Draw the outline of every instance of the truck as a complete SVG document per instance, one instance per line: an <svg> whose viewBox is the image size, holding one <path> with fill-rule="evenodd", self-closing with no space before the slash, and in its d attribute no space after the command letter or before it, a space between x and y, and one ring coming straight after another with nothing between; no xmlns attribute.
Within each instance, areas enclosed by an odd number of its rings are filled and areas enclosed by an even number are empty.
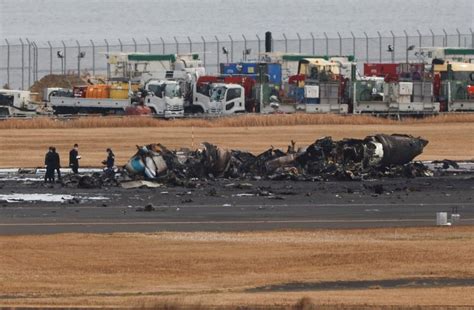
<svg viewBox="0 0 474 310"><path fill-rule="evenodd" d="M152 113L167 118L179 118L184 116L184 99L182 87L183 82L178 80L149 80L145 85L146 96L144 98L144 105L149 107Z"/></svg>
<svg viewBox="0 0 474 310"><path fill-rule="evenodd" d="M200 76L192 86L192 95L188 97L185 109L190 113L198 113L220 115L228 115L238 113L251 112L255 112L255 101L252 96L253 88L255 84L254 80L248 77L242 76Z"/></svg>
<svg viewBox="0 0 474 310"><path fill-rule="evenodd" d="M120 90L124 96L115 96L112 98L108 94L86 96L91 92L87 90L73 89L68 97L63 95L58 96L53 93L49 97L48 105L53 109L55 114L92 114L96 113L103 114L125 114L126 111L140 105L148 107L150 112L155 115L160 117L169 118L184 117L183 99L178 81L173 80L150 80L145 86L143 92L132 92L131 87L124 87ZM88 85L87 89L98 87L97 85ZM108 85L101 85L105 92Z"/></svg>
<svg viewBox="0 0 474 310"><path fill-rule="evenodd" d="M474 63L468 63L439 60L435 60L432 66L434 77L434 83L435 95L442 104L442 111L453 112L474 111Z"/></svg>
<svg viewBox="0 0 474 310"><path fill-rule="evenodd" d="M0 89L0 118L11 117L24 117L35 116L37 113L37 105L33 104L30 100L31 96L31 92L29 91L18 90Z"/></svg>
<svg viewBox="0 0 474 310"><path fill-rule="evenodd" d="M112 52L107 54L108 75L107 84L99 85L87 85L77 90L73 90L69 93L63 90L57 91L52 90L47 97L48 103L57 114L95 113L108 114L121 114L130 112L134 115L134 109L139 110L143 113L147 111L161 117L184 117L184 97L187 92L185 86L196 77L204 74L205 70L198 54L159 54ZM141 106L147 109L135 109ZM96 89L98 91L88 91Z"/></svg>
<svg viewBox="0 0 474 310"><path fill-rule="evenodd" d="M290 87L289 92L297 103L297 110L309 113L334 113L347 114L349 111L347 87L352 76L352 64L343 62L343 59L338 59L328 60L321 58L304 58L299 60L298 71L298 75L289 78Z"/></svg>
<svg viewBox="0 0 474 310"><path fill-rule="evenodd" d="M452 62L463 63L474 63L474 48L450 47L421 47L415 54L422 62L428 65L432 64L435 59L448 61Z"/></svg>
<svg viewBox="0 0 474 310"><path fill-rule="evenodd" d="M435 100L433 89L433 79L425 70L424 64L420 63L413 63L389 64L364 64L364 73L370 75L353 81L352 88L352 106L354 114L380 114L393 115L408 114L413 115L436 114L440 113L440 103Z"/></svg>

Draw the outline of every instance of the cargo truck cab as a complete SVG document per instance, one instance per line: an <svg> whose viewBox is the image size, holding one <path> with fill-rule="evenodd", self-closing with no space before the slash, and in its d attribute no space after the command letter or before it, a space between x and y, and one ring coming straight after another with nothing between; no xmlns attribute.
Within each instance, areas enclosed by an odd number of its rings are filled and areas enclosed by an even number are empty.
<svg viewBox="0 0 474 310"><path fill-rule="evenodd" d="M237 113L245 113L245 101L244 90L242 86L235 84L230 84L218 83L212 85L210 99L208 105L208 113L215 114L222 114L227 115Z"/></svg>
<svg viewBox="0 0 474 310"><path fill-rule="evenodd" d="M447 105L448 106L443 109L449 112L474 111L474 63L466 63L443 61L437 61L432 67L437 83L435 83L436 95L440 97Z"/></svg>
<svg viewBox="0 0 474 310"><path fill-rule="evenodd" d="M146 83L145 89L148 93L144 101L145 105L151 108L153 113L167 118L184 117L184 100L179 81L173 80L152 80Z"/></svg>
<svg viewBox="0 0 474 310"><path fill-rule="evenodd" d="M189 108L191 113L220 114L226 114L241 113L245 112L245 91L242 86L235 84L204 82L194 84L193 89L192 101Z"/></svg>

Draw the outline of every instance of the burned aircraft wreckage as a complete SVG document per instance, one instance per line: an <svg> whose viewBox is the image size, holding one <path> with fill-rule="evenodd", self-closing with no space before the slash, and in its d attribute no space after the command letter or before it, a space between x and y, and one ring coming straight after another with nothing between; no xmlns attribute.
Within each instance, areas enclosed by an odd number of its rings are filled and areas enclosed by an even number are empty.
<svg viewBox="0 0 474 310"><path fill-rule="evenodd" d="M411 161L420 154L429 141L406 135L392 134L394 135L379 134L362 139L345 139L336 141L329 137L320 138L306 148L297 149L293 140L286 151L271 148L258 155L244 151L227 149L205 142L202 149L194 150L181 150L173 151L160 144L152 144L145 146L137 146L138 151L120 171L112 183L117 184L128 181L145 180L180 186L191 186L199 181L226 178L284 180L316 181L333 180L359 180L384 177L415 177L432 175L431 171L421 163ZM98 187L106 178L111 186L111 178L103 175L99 179L89 176L79 182L79 187Z"/></svg>
<svg viewBox="0 0 474 310"><path fill-rule="evenodd" d="M242 151L225 149L206 142L203 143L203 148L195 151L184 150L172 151L159 144L155 144L139 147L137 152L130 160L124 168L125 175L132 179L142 178L164 182L179 183L187 180L198 179L229 178L256 178L306 180L349 179L353 180L386 176L403 176L407 177L426 176L428 171L421 163L411 163L415 157L421 154L428 141L423 139L405 135L389 135L380 134L360 139L345 139L335 142L330 136L319 139L304 149L296 149L293 140L286 151L271 148L258 155Z"/></svg>

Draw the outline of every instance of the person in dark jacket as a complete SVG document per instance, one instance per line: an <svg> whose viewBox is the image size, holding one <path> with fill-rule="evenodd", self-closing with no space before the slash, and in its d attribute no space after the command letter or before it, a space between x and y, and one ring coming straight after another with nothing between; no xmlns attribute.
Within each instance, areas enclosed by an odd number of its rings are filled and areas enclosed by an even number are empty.
<svg viewBox="0 0 474 310"><path fill-rule="evenodd" d="M74 144L74 146L72 150L70 151L69 156L69 165L71 168L73 172L73 173L78 174L79 164L79 160L81 157L79 156L78 149L78 144Z"/></svg>
<svg viewBox="0 0 474 310"><path fill-rule="evenodd" d="M45 158L45 163L46 171L44 181L45 183L50 182L54 182L54 173L55 161L53 153L53 147L49 147L49 151L46 153Z"/></svg>
<svg viewBox="0 0 474 310"><path fill-rule="evenodd" d="M55 171L56 171L58 175L58 180L61 180L61 174L60 169L61 167L60 163L60 159L59 152L58 154L55 147L52 147L52 153L54 161L54 167L53 176Z"/></svg>
<svg viewBox="0 0 474 310"><path fill-rule="evenodd" d="M106 167L105 172L112 173L113 173L114 170L113 169L115 162L115 156L113 152L110 148L107 148L106 152L108 153L106 160L102 161L103 164L107 166Z"/></svg>

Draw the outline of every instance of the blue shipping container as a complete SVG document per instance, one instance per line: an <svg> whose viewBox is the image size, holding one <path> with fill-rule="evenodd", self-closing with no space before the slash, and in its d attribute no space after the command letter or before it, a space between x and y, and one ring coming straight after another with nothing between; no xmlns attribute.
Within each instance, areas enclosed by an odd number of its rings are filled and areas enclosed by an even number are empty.
<svg viewBox="0 0 474 310"><path fill-rule="evenodd" d="M230 64L220 63L220 73L226 75L245 75L257 80L260 72L259 63L228 63ZM264 63L264 74L268 74L268 82L274 84L281 85L282 81L282 74L281 65L276 63Z"/></svg>
<svg viewBox="0 0 474 310"><path fill-rule="evenodd" d="M242 74L248 74L253 75L258 73L257 63L242 63L240 64L242 67Z"/></svg>
<svg viewBox="0 0 474 310"><path fill-rule="evenodd" d="M267 66L267 74L271 77L269 78L270 82L271 83L272 83L280 85L282 82L282 74L281 65L276 63L268 63Z"/></svg>

